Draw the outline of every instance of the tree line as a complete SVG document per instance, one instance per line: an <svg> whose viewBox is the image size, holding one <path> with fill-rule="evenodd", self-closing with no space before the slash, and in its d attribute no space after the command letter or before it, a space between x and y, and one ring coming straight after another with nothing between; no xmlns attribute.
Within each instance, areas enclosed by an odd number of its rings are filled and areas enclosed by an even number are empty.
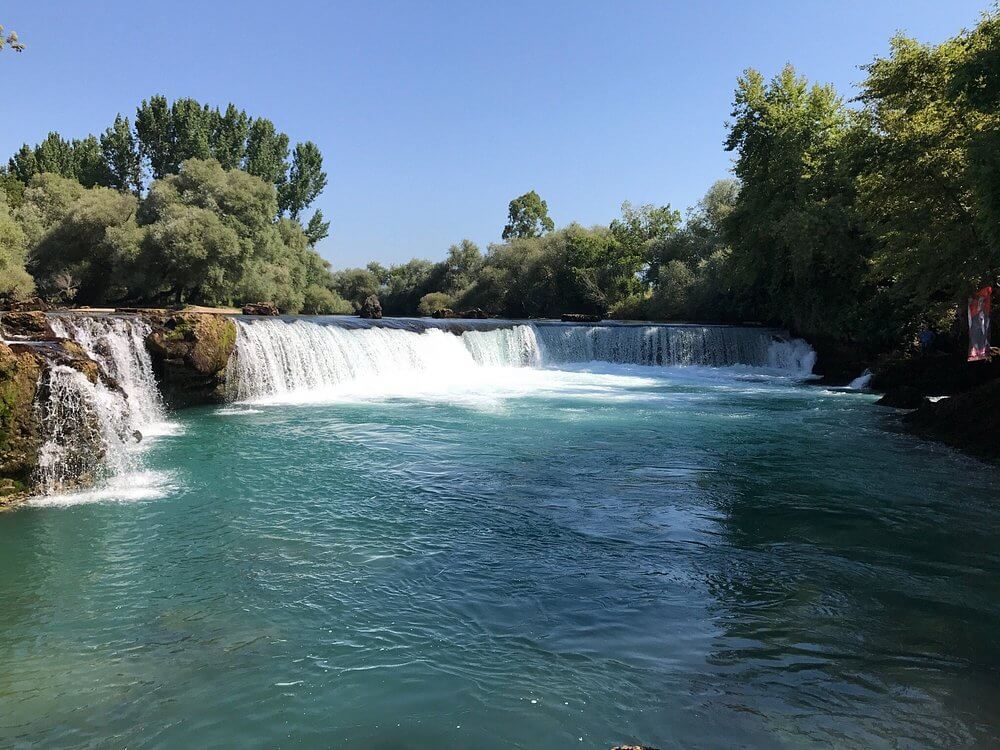
<svg viewBox="0 0 1000 750"><path fill-rule="evenodd" d="M218 305L267 300L290 312L350 312L352 308L334 292L328 263L312 249L330 230L319 210L303 223L303 214L327 184L319 148L309 140L295 145L266 118L254 118L231 103L224 110L189 99L168 100L157 95L139 104L133 122L120 113L101 135L69 140L54 131L36 145L23 145L0 171L0 296L17 297L37 292L60 302L92 305L186 303Z"/></svg>
<svg viewBox="0 0 1000 750"><path fill-rule="evenodd" d="M987 12L976 26L934 46L898 34L886 55L866 64L858 96L847 101L830 86L811 83L789 66L770 80L751 68L737 81L725 148L734 155L733 176L714 183L700 202L683 215L669 206L623 204L621 215L606 226L555 228L545 201L534 190L512 200L500 240L482 251L468 239L453 245L440 263L417 259L387 267L378 263L331 273L311 248L329 229L319 213L303 225L302 214L326 183L319 151L309 142L294 147L268 120L250 118L232 105L220 111L184 98L170 104L160 96L141 103L132 122L121 116L100 136L69 142L55 134L16 153L0 177L0 294L32 288L80 303L167 301L209 303L270 300L287 312L347 312L375 293L387 314L412 315L479 307L502 317L542 317L574 311L621 318L731 322L757 321L784 326L807 338L883 351L905 344L922 327L951 330L965 297L1000 274L1000 11Z"/></svg>
<svg viewBox="0 0 1000 750"><path fill-rule="evenodd" d="M977 26L935 46L899 34L892 40L889 54L861 67L865 75L858 97L846 102L832 87L809 82L789 65L770 81L751 68L737 82L725 148L734 154L734 178L718 181L684 217L668 206L623 206L622 215L607 226L553 228L545 203L534 191L512 201L503 240L482 252L467 240L449 249L447 259L437 264L417 260L388 268L376 264L337 273L335 287L348 301L375 292L383 298L383 307L393 314L427 313L438 307L481 307L494 314L515 317L549 316L571 311L623 318L708 321L757 321L781 325L817 341L859 345L873 354L906 344L921 327L954 332L966 296L1000 277L1000 12L985 13Z"/></svg>

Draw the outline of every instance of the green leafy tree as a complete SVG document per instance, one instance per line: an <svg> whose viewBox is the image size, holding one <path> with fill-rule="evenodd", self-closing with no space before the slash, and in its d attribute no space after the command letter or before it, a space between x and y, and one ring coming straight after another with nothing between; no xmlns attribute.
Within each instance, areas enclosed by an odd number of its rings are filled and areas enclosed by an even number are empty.
<svg viewBox="0 0 1000 750"><path fill-rule="evenodd" d="M227 170L240 168L246 155L249 130L249 118L246 113L229 103L224 114L216 113L214 129L211 135L211 148L212 156Z"/></svg>
<svg viewBox="0 0 1000 750"><path fill-rule="evenodd" d="M114 124L105 131L100 140L100 146L103 158L108 170L111 185L121 191L140 195L143 187L142 164L138 141L134 135L128 119L119 114L116 118Z"/></svg>
<svg viewBox="0 0 1000 750"><path fill-rule="evenodd" d="M323 215L321 210L317 210L310 219L305 229L305 233L309 241L310 246L314 246L329 235L330 227L330 222L323 221Z"/></svg>
<svg viewBox="0 0 1000 750"><path fill-rule="evenodd" d="M219 118L218 111L189 98L181 98L173 102L170 113L170 123L172 146L172 163L178 166L189 159L207 159L212 157L212 141ZM170 171L177 171L176 167Z"/></svg>
<svg viewBox="0 0 1000 750"><path fill-rule="evenodd" d="M378 280L372 272L366 269L358 268L344 269L334 274L334 287L341 297L356 306L360 306L363 301L370 295L377 295L380 290L380 285Z"/></svg>
<svg viewBox="0 0 1000 750"><path fill-rule="evenodd" d="M296 144L287 180L279 188L279 210L287 213L294 219L298 218L302 210L308 207L323 190L327 182L327 175L322 169L322 156L317 146L311 142Z"/></svg>
<svg viewBox="0 0 1000 750"><path fill-rule="evenodd" d="M142 101L136 112L135 127L141 154L148 160L153 178L158 179L176 172L179 167L179 162L176 157L171 109L165 96L157 95Z"/></svg>
<svg viewBox="0 0 1000 750"><path fill-rule="evenodd" d="M288 168L289 139L287 135L277 132L272 122L264 118L257 118L250 124L244 168L246 172L280 188L286 181Z"/></svg>
<svg viewBox="0 0 1000 750"><path fill-rule="evenodd" d="M853 336L864 313L859 304L871 295L867 287L867 263L873 249L862 218L855 206L854 174L851 167L849 113L831 86L811 85L788 66L768 84L758 72L750 69L738 81L727 148L737 153L734 171L742 186L724 222L726 243L732 248L729 265L733 282L745 304L743 312L749 319L778 321L805 335L846 339Z"/></svg>
<svg viewBox="0 0 1000 750"><path fill-rule="evenodd" d="M87 191L77 180L52 173L38 173L31 178L24 192L21 204L16 210L15 214L19 224L26 235L29 253L41 240L68 212L74 203Z"/></svg>
<svg viewBox="0 0 1000 750"><path fill-rule="evenodd" d="M25 256L27 248L27 237L12 215L4 195L0 194L0 297L17 299L28 296L34 291L34 281L25 268Z"/></svg>
<svg viewBox="0 0 1000 750"><path fill-rule="evenodd" d="M868 65L861 96L870 133L869 158L859 180L863 208L878 228L879 250L875 260L882 275L893 281L894 299L913 308L913 314L942 319L978 285L995 281L1000 273L1000 211L997 207L1000 121L996 107L1000 88L995 80L998 60L998 17L995 12L986 16L977 28L938 45L925 45L901 35L892 39L890 55Z"/></svg>
<svg viewBox="0 0 1000 750"><path fill-rule="evenodd" d="M136 197L101 186L79 193L56 223L48 230L33 249L29 258L29 270L48 289L53 289L55 277L66 272L79 280L78 301L90 304L98 304L121 299L127 294L126 280L131 276L138 257L138 228L135 221Z"/></svg>
<svg viewBox="0 0 1000 750"><path fill-rule="evenodd" d="M547 203L533 190L512 200L509 205L508 212L508 221L502 232L502 239L510 239L538 237L547 232L551 232L554 228L554 223L548 215Z"/></svg>
<svg viewBox="0 0 1000 750"><path fill-rule="evenodd" d="M187 301L218 302L227 299L230 290L238 283L246 256L238 234L211 210L181 203L170 203L162 208L155 222L151 224L144 243L144 257L154 275L159 277L160 284L178 304Z"/></svg>
<svg viewBox="0 0 1000 750"><path fill-rule="evenodd" d="M302 312L306 314L322 314L326 315L337 314L352 314L353 306L342 298L335 292L318 284L310 284L304 291L304 299Z"/></svg>
<svg viewBox="0 0 1000 750"><path fill-rule="evenodd" d="M421 297L417 307L418 314L423 317L428 317L440 310L453 308L455 304L455 298L448 294L443 292L431 292Z"/></svg>

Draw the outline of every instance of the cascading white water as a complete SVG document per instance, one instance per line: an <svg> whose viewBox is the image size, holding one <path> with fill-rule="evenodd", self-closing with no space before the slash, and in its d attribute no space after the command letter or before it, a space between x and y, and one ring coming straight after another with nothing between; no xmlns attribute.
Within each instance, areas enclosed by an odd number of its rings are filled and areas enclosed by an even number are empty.
<svg viewBox="0 0 1000 750"><path fill-rule="evenodd" d="M165 418L164 409L144 340L150 329L144 321L132 318L75 316L49 319L56 336L72 339L98 364L104 378L117 384L119 388L110 387L100 380L94 384L77 370L61 365L50 367L41 386L43 395L37 406L45 440L40 455L37 480L44 492L53 492L80 478L118 477L137 469L138 460L134 447L138 436L159 430Z"/></svg>
<svg viewBox="0 0 1000 750"><path fill-rule="evenodd" d="M110 389L100 382L92 383L80 371L58 364L48 370L41 385L45 397L36 404L45 439L39 454L36 482L44 493L54 492L82 479L92 479L103 473L115 476L135 468L135 456L128 448L132 432L126 398L120 393Z"/></svg>
<svg viewBox="0 0 1000 750"><path fill-rule="evenodd" d="M408 373L449 374L466 371L474 379L478 368L553 366L594 361L638 365L723 367L741 365L778 371L796 378L810 375L816 355L805 341L783 338L765 329L712 326L572 326L533 324L451 332L433 327L421 330L376 326L360 328L318 324L304 321L261 320L252 322L238 321L237 345L227 370L227 396L234 401L253 400L281 394L323 391L347 382L402 377Z"/></svg>
<svg viewBox="0 0 1000 750"><path fill-rule="evenodd" d="M145 346L145 339L152 329L146 322L138 318L77 316L70 318L53 318L50 322L54 333L58 336L71 339L80 345L90 358L97 362L106 376L114 380L127 396L126 418L131 430L142 430L165 419L164 405L154 376L151 358Z"/></svg>
<svg viewBox="0 0 1000 750"><path fill-rule="evenodd" d="M533 331L527 326L487 331L470 331L459 337L443 330L431 328L421 333L400 329L378 327L350 329L298 321L291 323L264 320L252 323L238 322L237 348L226 369L227 395L232 400L247 400L275 394L326 389L348 381L400 375L409 372L450 372L473 370L479 366L523 366L537 362L538 350Z"/></svg>
<svg viewBox="0 0 1000 750"><path fill-rule="evenodd" d="M663 325L593 326L543 326L538 326L538 338L542 346L545 363L575 363L591 361L641 365L726 367L736 365L771 368L805 376L810 374L815 363L815 353L805 341L779 338L769 331L761 329L718 326L667 326Z"/></svg>

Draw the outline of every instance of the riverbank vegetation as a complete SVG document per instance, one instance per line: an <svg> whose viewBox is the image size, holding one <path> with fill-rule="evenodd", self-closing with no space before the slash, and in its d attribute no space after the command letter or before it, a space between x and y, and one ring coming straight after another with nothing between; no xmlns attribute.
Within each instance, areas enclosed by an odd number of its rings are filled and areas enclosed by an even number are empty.
<svg viewBox="0 0 1000 750"><path fill-rule="evenodd" d="M848 100L829 86L810 82L789 65L770 81L751 68L737 82L725 148L734 156L733 178L718 180L685 216L669 206L623 204L621 214L607 226L555 228L544 200L533 190L511 201L501 241L483 250L467 239L450 247L446 259L331 271L312 248L330 229L318 212L305 222L304 213L327 182L318 148L307 142L290 149L289 139L264 118L252 118L231 104L224 111L185 99L169 103L160 96L141 103L132 122L120 115L101 136L69 141L54 133L14 155L3 174L0 207L0 293L25 294L34 289L72 303L179 302L227 304L266 299L288 312L347 312L375 293L387 315L410 315L479 307L501 317L539 317L575 312L626 318L769 322L831 345L859 345L871 353L900 348L923 326L945 333L955 327L961 303L977 287L997 280L1000 264L1000 16L995 10L975 27L935 46L900 35L892 40L889 55L866 64L858 96Z"/></svg>
<svg viewBox="0 0 1000 750"><path fill-rule="evenodd" d="M269 299L288 312L343 313L353 309L334 292L329 266L313 248L330 231L319 210L304 222L303 215L327 183L319 149L309 141L290 147L290 139L265 118L252 118L231 104L222 111L186 98L172 102L156 95L138 106L133 122L120 114L102 135L69 140L54 132L34 146L25 145L11 158L0 179L0 294L19 298L36 292L58 302L87 305L188 303L218 305Z"/></svg>

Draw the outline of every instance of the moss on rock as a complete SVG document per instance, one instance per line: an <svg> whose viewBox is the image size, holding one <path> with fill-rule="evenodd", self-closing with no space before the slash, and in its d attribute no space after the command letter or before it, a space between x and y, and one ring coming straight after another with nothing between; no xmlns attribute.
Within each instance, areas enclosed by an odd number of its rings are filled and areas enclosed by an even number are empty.
<svg viewBox="0 0 1000 750"><path fill-rule="evenodd" d="M236 343L236 324L229 318L222 315L202 313L180 313L151 319L154 330L145 340L167 400L175 406L223 400L225 370Z"/></svg>
<svg viewBox="0 0 1000 750"><path fill-rule="evenodd" d="M36 359L30 352L16 353L4 343L0 343L0 508L11 504L27 492L32 474L37 464L41 440L37 414L34 408L34 401L41 369Z"/></svg>

